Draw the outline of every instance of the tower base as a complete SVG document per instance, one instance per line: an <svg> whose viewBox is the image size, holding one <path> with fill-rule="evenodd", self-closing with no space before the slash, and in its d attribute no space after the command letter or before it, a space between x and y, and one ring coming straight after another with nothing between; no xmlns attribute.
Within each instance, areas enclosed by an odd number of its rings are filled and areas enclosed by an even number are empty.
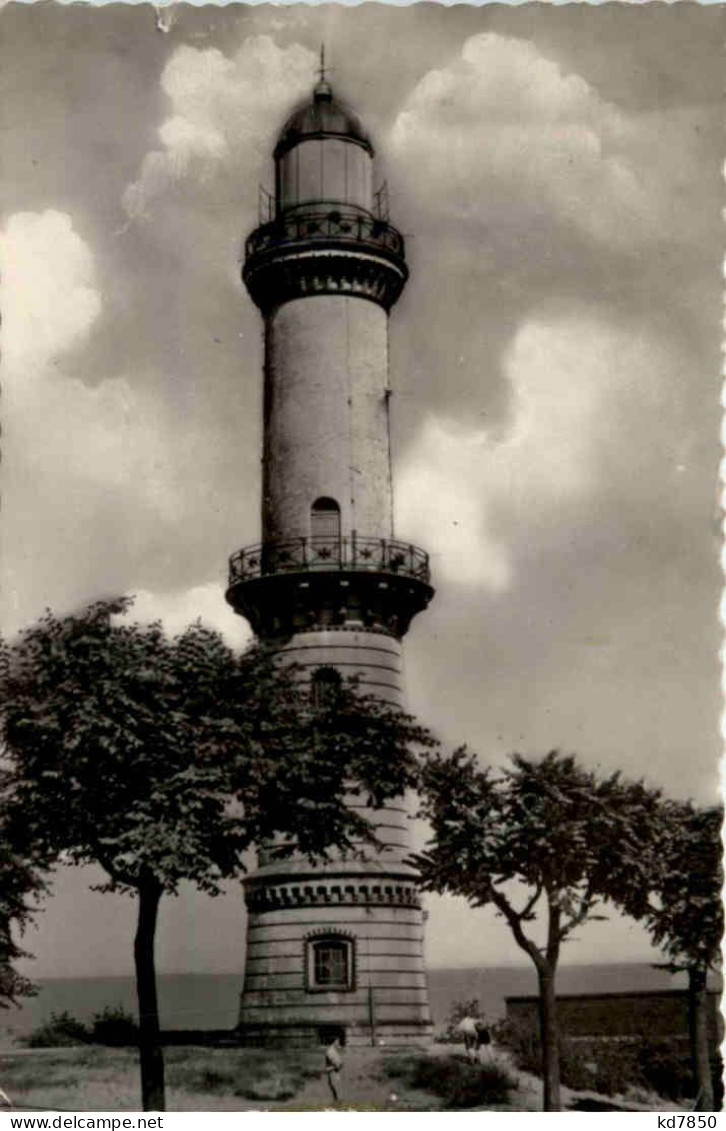
<svg viewBox="0 0 726 1131"><path fill-rule="evenodd" d="M429 1043L432 1029L423 952L423 912L411 867L363 861L356 866L332 861L313 870L301 861L291 862L286 877L274 866L263 867L245 883L248 912L245 982L241 998L238 1031L244 1045L319 1045L339 1036L347 1045L419 1045Z"/></svg>
<svg viewBox="0 0 726 1131"><path fill-rule="evenodd" d="M334 1036L339 1035L341 1026L316 1026L300 1024L281 1025L245 1026L238 1028L239 1043L244 1047L289 1048L318 1047L330 1043ZM425 1048L431 1043L433 1034L432 1024L423 1022L418 1027L404 1020L400 1025L394 1024L381 1026L371 1030L370 1026L350 1027L344 1030L345 1047L402 1047Z"/></svg>

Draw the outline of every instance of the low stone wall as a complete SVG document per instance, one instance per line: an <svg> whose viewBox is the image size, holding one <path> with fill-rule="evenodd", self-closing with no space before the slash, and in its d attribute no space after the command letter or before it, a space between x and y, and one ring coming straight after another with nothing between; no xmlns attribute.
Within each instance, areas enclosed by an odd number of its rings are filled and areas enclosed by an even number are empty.
<svg viewBox="0 0 726 1131"><path fill-rule="evenodd" d="M687 1036L689 1031L688 996L685 990L656 991L563 995L557 997L558 1017L562 1035L572 1038L599 1037L620 1038L645 1037L655 1040L663 1038ZM506 997L507 1018L518 1027L537 1032L538 1026L538 998L534 996ZM714 1045L719 1044L722 1026L719 1010L720 995L712 990L708 995L708 1017L709 1035Z"/></svg>

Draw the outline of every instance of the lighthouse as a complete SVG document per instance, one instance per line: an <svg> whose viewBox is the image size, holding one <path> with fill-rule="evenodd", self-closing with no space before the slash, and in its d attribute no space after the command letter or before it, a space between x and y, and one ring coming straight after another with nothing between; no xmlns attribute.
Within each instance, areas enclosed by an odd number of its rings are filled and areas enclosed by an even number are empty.
<svg viewBox="0 0 726 1131"><path fill-rule="evenodd" d="M274 148L275 190L269 216L246 240L242 278L264 321L264 407L262 541L231 556L227 600L251 625L259 638L298 666L314 702L324 702L347 677L356 675L361 691L398 706L404 705L402 642L413 616L425 608L432 596L427 553L394 535L389 417L389 316L408 278L403 237L388 220L381 192L374 193L374 149L358 117L335 97L322 68L311 96L286 120ZM244 883L248 914L245 975L239 1018L242 1038L252 1044L313 1044L343 1033L348 1044L412 1044L428 1039L431 1029L423 951L423 914L415 869L410 865L409 818L403 797L376 811L365 810L383 847L363 860L334 857L314 866L300 855L279 859L268 845L260 849L257 869Z"/></svg>

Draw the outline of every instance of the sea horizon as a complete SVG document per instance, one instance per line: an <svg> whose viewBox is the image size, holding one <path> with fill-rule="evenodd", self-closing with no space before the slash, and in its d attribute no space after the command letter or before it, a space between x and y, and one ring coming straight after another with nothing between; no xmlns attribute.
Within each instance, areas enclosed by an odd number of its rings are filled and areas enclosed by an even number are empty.
<svg viewBox="0 0 726 1131"><path fill-rule="evenodd" d="M439 970L528 970L532 968L531 962L493 962L485 965L480 962L466 962L460 965L436 965L426 962L426 972L430 974ZM156 969L156 977L171 977L220 978L243 977L242 969L232 970ZM103 971L95 974L43 974L31 979L34 983L57 982L92 982L96 979L132 978L133 974L104 973ZM616 962L588 962L584 961L560 962L559 970L575 967L607 966L618 967L650 966L657 969L657 962L650 962L636 958L620 960Z"/></svg>
<svg viewBox="0 0 726 1131"><path fill-rule="evenodd" d="M121 1008L132 1014L136 1013L135 977L126 973L75 977L53 976L33 979L39 993L0 1013L0 1045L7 1047L50 1020L51 1014L67 1012L87 1024L104 1008ZM158 988L161 1023L164 1029L231 1030L236 1026L243 975L242 963L237 972L158 972ZM435 1027L442 1028L456 1002L477 1000L482 1011L491 1021L505 1014L505 998L537 993L535 966L518 963L500 963L496 965L428 967L429 1000ZM558 970L557 989L559 994L685 989L687 982L684 974L673 974L648 962L633 961L613 963L563 963Z"/></svg>

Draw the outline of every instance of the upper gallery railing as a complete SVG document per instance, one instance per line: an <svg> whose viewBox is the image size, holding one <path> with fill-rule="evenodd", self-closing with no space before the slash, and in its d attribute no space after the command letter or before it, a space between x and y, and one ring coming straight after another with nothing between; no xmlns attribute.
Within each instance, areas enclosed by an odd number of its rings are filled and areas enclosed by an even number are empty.
<svg viewBox="0 0 726 1131"><path fill-rule="evenodd" d="M243 548L230 557L229 586L259 577L284 573L314 571L367 571L391 573L415 578L428 584L430 576L428 554L416 546L393 540L358 536L354 534L346 537L300 537L277 542L270 542Z"/></svg>
<svg viewBox="0 0 726 1131"><path fill-rule="evenodd" d="M282 246L301 242L318 241L369 245L400 258L405 256L403 236L388 222L357 210L341 208L337 205L327 208L318 205L312 208L300 208L283 213L271 222L263 224L250 234L245 243L245 258L249 259L259 254Z"/></svg>

